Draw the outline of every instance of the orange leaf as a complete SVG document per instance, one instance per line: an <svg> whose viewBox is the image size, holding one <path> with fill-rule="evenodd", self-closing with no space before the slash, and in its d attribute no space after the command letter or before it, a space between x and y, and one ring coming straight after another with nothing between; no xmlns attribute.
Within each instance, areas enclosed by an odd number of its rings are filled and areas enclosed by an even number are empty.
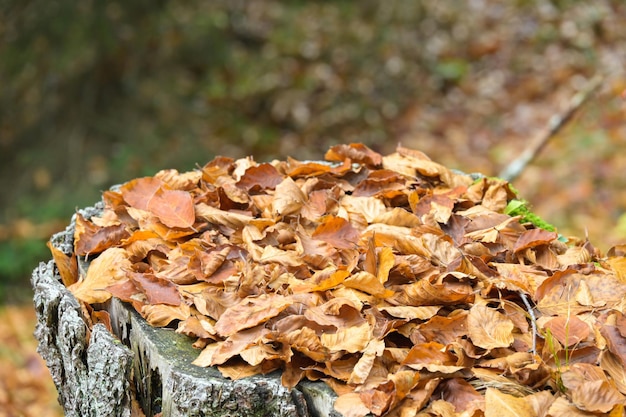
<svg viewBox="0 0 626 417"><path fill-rule="evenodd" d="M359 232L346 220L340 217L336 217L331 215L324 218L323 222L316 228L312 235L313 238L324 241L339 249L350 249L355 247L359 239Z"/></svg>
<svg viewBox="0 0 626 417"><path fill-rule="evenodd" d="M334 405L334 409L338 412L345 417L363 417L367 416L370 412L369 408L365 405L361 398L359 393L353 392L349 393L343 394L336 398Z"/></svg>
<svg viewBox="0 0 626 417"><path fill-rule="evenodd" d="M219 318L215 325L215 330L222 336L230 336L244 329L250 328L264 322L269 319L277 315L293 303L292 298L273 293L274 294L263 294L257 297L248 297L232 307L227 308Z"/></svg>
<svg viewBox="0 0 626 417"><path fill-rule="evenodd" d="M188 192L184 191L159 188L155 192L153 196L149 201L146 208L155 215L165 225L172 228L189 228L194 224L195 218L194 204L191 196Z"/></svg>
<svg viewBox="0 0 626 417"><path fill-rule="evenodd" d="M87 272L85 279L76 283L68 288L76 298L89 304L104 302L111 298L111 294L105 288L127 278L126 271L130 269L131 265L126 251L120 248L111 248L106 250L91 263Z"/></svg>
<svg viewBox="0 0 626 417"><path fill-rule="evenodd" d="M78 279L78 270L76 254L73 252L70 257L64 253L53 245L49 240L46 245L50 250L64 285L68 287L75 283Z"/></svg>
<svg viewBox="0 0 626 417"><path fill-rule="evenodd" d="M453 373L463 368L456 366L457 358L451 353L445 351L445 346L439 343L433 342L428 342L414 345L409 352L402 364L407 366L413 369L420 370L426 369L431 372L436 372Z"/></svg>
<svg viewBox="0 0 626 417"><path fill-rule="evenodd" d="M394 291L385 288L376 276L364 271L360 271L343 280L343 284L345 287L357 289L371 295L384 299L394 295Z"/></svg>
<svg viewBox="0 0 626 417"><path fill-rule="evenodd" d="M361 143L352 143L350 144L342 144L331 147L325 155L325 159L329 161L343 162L347 158L354 162L363 164L372 167L376 167L382 165L382 156Z"/></svg>
<svg viewBox="0 0 626 417"><path fill-rule="evenodd" d="M586 339L590 333L590 329L588 325L577 317L575 316L570 316L566 317L560 316L550 320L544 324L544 328L548 329L553 336L565 347L569 347L577 344Z"/></svg>
<svg viewBox="0 0 626 417"><path fill-rule="evenodd" d="M279 184L283 181L283 176L277 171L275 167L268 163L264 163L256 166L252 166L247 169L244 174L236 184L239 187L249 191L254 190L274 189Z"/></svg>
<svg viewBox="0 0 626 417"><path fill-rule="evenodd" d="M129 276L130 280L145 294L147 299L150 304L165 304L175 306L180 305L180 295L176 285L169 280L158 278L152 274L148 273L130 273Z"/></svg>
<svg viewBox="0 0 626 417"><path fill-rule="evenodd" d="M148 210L148 206L155 193L165 184L160 179L152 177L141 178L135 179L126 183L120 187L120 191L125 201L132 207L142 210Z"/></svg>

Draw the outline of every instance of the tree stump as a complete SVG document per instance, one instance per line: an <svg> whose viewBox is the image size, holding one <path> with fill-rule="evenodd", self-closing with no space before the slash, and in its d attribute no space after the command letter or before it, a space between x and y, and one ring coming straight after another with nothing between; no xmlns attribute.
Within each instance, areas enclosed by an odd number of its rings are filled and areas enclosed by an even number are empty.
<svg viewBox="0 0 626 417"><path fill-rule="evenodd" d="M33 271L32 282L38 322L34 333L39 342L38 352L45 359L59 394L59 401L68 416L123 416L140 415L137 403L146 416L278 416L282 417L309 416L340 416L333 408L335 393L323 382L304 381L291 391L283 387L278 372L263 376L255 376L233 381L222 377L218 369L197 367L191 364L199 352L192 347L193 340L170 329L153 328L132 308L115 299L102 306L110 313L113 335L103 324L95 324L91 329L83 317L80 304L63 284L53 261L43 262ZM75 223L74 218L66 230L53 236L51 243L66 254L72 254ZM78 211L86 218L99 214L103 207L99 205ZM88 268L83 262L79 267Z"/></svg>

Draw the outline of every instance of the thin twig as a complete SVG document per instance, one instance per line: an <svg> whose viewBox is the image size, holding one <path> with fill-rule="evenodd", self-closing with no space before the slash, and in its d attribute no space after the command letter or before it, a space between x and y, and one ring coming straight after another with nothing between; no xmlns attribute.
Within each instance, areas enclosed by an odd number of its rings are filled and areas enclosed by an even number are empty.
<svg viewBox="0 0 626 417"><path fill-rule="evenodd" d="M520 175L529 163L533 161L553 137L555 137L572 118L575 114L593 94L603 82L604 77L600 75L596 75L587 84L584 88L572 97L567 108L563 113L552 115L544 132L531 142L521 155L506 166L499 175L499 177L508 181L512 181Z"/></svg>
<svg viewBox="0 0 626 417"><path fill-rule="evenodd" d="M536 347L537 341L537 331L536 318L533 309L528 300L527 295L520 291L521 298L526 307L531 319L532 335L532 349L533 357L537 355Z"/></svg>

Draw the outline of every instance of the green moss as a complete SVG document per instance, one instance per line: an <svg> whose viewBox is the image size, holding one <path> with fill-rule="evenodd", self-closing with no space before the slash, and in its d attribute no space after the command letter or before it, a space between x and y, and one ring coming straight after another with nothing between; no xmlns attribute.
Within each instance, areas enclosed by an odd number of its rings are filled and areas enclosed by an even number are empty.
<svg viewBox="0 0 626 417"><path fill-rule="evenodd" d="M556 227L542 219L541 217L531 211L528 206L528 201L521 199L511 199L504 210L505 214L512 216L521 216L521 221L524 223L532 223L536 227L552 232L556 231Z"/></svg>

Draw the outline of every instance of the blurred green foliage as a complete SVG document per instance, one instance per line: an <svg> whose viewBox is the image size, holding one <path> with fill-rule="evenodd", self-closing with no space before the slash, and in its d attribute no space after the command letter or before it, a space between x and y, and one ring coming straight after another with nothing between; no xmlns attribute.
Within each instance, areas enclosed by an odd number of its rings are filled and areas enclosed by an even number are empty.
<svg viewBox="0 0 626 417"><path fill-rule="evenodd" d="M391 152L398 143L423 147L434 157L468 171L497 172L498 166L517 149L507 138L506 131L528 132L528 117L516 120L515 105L545 100L560 85L595 73L599 53L623 40L619 17L625 11L621 0L569 1L530 0L511 2L486 0L468 2L376 1L220 0L208 1L134 0L130 1L4 0L0 5L0 284L23 282L38 260L50 258L43 243L49 234L67 222L75 208L93 204L108 186L167 168L190 170L220 154L236 157L251 155L262 161L289 155L302 159L321 158L330 144L361 141L381 152ZM507 122L501 114L514 114Z"/></svg>

